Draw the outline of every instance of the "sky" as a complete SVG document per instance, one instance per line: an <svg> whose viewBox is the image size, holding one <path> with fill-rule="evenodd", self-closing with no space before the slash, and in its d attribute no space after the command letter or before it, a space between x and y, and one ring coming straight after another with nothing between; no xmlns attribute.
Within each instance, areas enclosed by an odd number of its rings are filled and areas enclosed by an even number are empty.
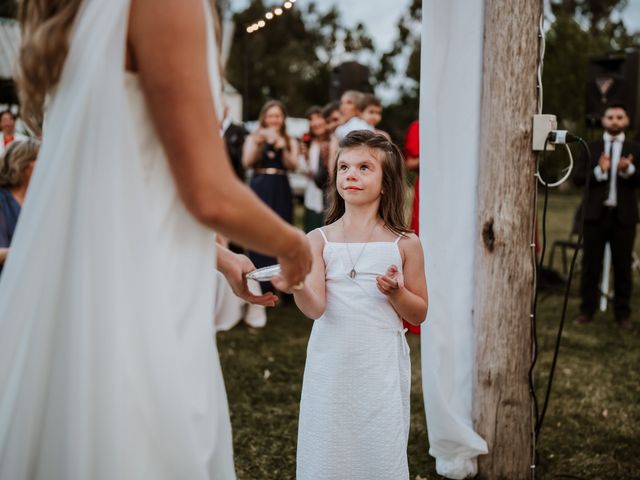
<svg viewBox="0 0 640 480"><path fill-rule="evenodd" d="M378 50L383 51L390 49L396 34L396 23L408 7L410 0L348 0L344 1L328 0L313 0L320 11L328 11L333 5L337 6L345 25L350 26L362 22L371 36ZM250 3L246 0L230 0L231 7L235 11L242 10ZM283 2L265 0L265 4L275 6ZM303 5L307 0L296 0ZM389 10L388 14L383 12L385 8Z"/></svg>
<svg viewBox="0 0 640 480"><path fill-rule="evenodd" d="M631 31L640 31L640 0L629 0L626 9L622 12L622 16L628 29Z"/></svg>
<svg viewBox="0 0 640 480"><path fill-rule="evenodd" d="M346 25L354 25L359 22L363 23L373 38L377 49L384 51L389 49L396 35L396 24L401 15L408 7L410 0L349 0L345 1L327 0L315 0L316 5L322 10L328 10L333 4L337 6ZM640 0L628 0L628 5L621 15L630 31L640 31ZM241 10L248 4L248 0L230 0L233 10ZM275 5L282 2L268 2L266 3ZM303 4L306 0L296 0Z"/></svg>
<svg viewBox="0 0 640 480"><path fill-rule="evenodd" d="M348 26L362 22L373 39L377 52L381 52L389 50L397 34L396 24L403 13L407 10L410 0L314 0L319 10L327 10L336 4L341 15L343 22ZM640 31L640 0L628 0L628 4L621 15L630 31ZM394 88L376 90L385 103L393 100L394 94ZM230 0L232 9L236 11L241 10L247 6L249 0ZM283 2L266 0L267 5L276 5ZM308 0L296 0L301 4ZM435 0L439 1L449 1L447 0Z"/></svg>

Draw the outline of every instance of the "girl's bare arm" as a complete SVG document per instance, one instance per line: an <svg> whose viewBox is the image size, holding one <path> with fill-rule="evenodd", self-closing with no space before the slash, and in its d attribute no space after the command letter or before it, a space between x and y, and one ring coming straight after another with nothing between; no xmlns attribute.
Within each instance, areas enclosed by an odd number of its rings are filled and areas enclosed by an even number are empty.
<svg viewBox="0 0 640 480"><path fill-rule="evenodd" d="M386 295L389 301L395 310L400 316L411 324L418 325L426 319L428 307L428 296L424 266L424 257L422 248L419 238L412 233L409 237L400 241L401 248L404 256L403 265L403 282L399 282L395 279L386 275L379 277L377 281L379 290Z"/></svg>
<svg viewBox="0 0 640 480"><path fill-rule="evenodd" d="M326 306L325 264L323 258L324 241L320 233L316 230L309 233L308 237L310 241L313 257L313 262L311 271L304 282L304 286L299 290L289 290L293 294L297 306L306 316L312 319L317 319L324 313ZM279 290L281 286L275 280L274 284Z"/></svg>

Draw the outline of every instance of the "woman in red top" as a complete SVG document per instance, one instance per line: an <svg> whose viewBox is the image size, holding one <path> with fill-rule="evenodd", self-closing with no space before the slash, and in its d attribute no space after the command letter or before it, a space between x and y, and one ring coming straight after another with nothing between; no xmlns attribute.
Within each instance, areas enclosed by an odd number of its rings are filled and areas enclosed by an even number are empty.
<svg viewBox="0 0 640 480"><path fill-rule="evenodd" d="M405 137L404 146L405 165L407 170L419 173L419 122L416 120L410 124ZM419 175L416 175L414 186L414 195L412 209L411 224L411 228L418 236L419 232ZM408 329L410 333L420 334L420 326L411 324L403 320L404 327Z"/></svg>

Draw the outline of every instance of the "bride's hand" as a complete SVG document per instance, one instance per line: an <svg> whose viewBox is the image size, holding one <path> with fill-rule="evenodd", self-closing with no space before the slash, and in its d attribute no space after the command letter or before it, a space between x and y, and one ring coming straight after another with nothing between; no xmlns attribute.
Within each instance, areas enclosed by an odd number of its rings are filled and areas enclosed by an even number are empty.
<svg viewBox="0 0 640 480"><path fill-rule="evenodd" d="M265 306L275 306L278 298L274 293L270 292L260 295L255 295L249 291L247 283L246 274L252 271L256 268L249 258L244 255L238 254L233 254L226 269L222 272L225 276L235 295L244 300L250 303Z"/></svg>
<svg viewBox="0 0 640 480"><path fill-rule="evenodd" d="M307 275L310 272L312 264L312 256L309 241L303 233L299 231L295 244L289 250L288 254L284 256L278 257L278 262L281 266L281 273L272 280L272 284L278 289L285 292L300 290Z"/></svg>

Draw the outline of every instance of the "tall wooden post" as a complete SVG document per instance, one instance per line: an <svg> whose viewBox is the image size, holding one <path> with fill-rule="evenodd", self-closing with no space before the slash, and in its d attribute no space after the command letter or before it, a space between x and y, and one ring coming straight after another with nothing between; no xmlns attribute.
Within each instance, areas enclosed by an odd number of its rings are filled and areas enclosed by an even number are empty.
<svg viewBox="0 0 640 480"><path fill-rule="evenodd" d="M535 162L535 156L531 149L532 118L537 106L536 79L538 52L538 26L542 5L542 0L485 0L485 19L478 189L478 219L475 279L474 327L476 338L476 371L473 412L475 430L488 442L489 454L479 457L479 479L530 479L532 458L532 417L527 375L531 360L530 303L532 292L532 266L530 250Z"/></svg>

